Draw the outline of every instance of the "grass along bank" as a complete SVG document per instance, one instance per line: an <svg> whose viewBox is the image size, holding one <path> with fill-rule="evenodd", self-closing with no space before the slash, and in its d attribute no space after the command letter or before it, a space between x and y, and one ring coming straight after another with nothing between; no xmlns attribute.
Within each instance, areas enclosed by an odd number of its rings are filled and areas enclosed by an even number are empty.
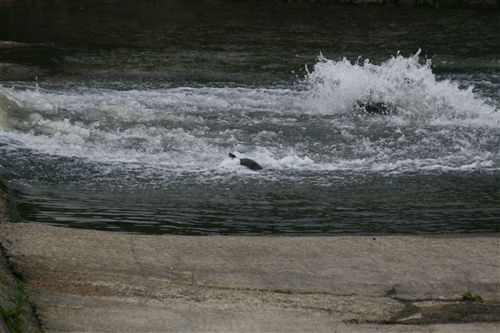
<svg viewBox="0 0 500 333"><path fill-rule="evenodd" d="M36 332L40 332L39 325L33 313L33 309L27 288L25 284L14 272L6 256L2 244L0 244L0 333L7 329L12 333ZM8 223L11 215L10 202L7 196L7 192L4 185L0 183L0 224L4 223Z"/></svg>

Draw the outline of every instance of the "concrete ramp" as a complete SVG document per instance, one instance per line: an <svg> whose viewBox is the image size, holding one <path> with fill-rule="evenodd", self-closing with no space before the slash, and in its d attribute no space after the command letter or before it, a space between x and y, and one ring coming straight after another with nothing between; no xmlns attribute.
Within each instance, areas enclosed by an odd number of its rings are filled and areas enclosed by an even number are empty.
<svg viewBox="0 0 500 333"><path fill-rule="evenodd" d="M42 225L5 223L1 225L1 241L17 271L27 280L34 297L37 311L46 332L222 332L444 332L492 332L500 328L500 251L498 235L488 236L427 237L413 236L360 237L230 237L150 236L72 229ZM463 291L467 289L480 296L481 301L462 302Z"/></svg>

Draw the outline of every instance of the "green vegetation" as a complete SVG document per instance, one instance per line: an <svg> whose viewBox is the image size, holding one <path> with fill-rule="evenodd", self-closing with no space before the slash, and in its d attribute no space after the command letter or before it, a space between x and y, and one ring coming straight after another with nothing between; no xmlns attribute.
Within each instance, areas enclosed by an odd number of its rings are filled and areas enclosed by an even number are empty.
<svg viewBox="0 0 500 333"><path fill-rule="evenodd" d="M25 328L26 324L24 319L29 312L29 300L24 283L18 282L14 291L13 302L13 306L8 309L4 309L1 305L0 308L0 314L8 327L12 333L20 333L27 332Z"/></svg>
<svg viewBox="0 0 500 333"><path fill-rule="evenodd" d="M462 301L467 302L473 302L480 301L482 300L481 296L475 294L468 288L462 292Z"/></svg>

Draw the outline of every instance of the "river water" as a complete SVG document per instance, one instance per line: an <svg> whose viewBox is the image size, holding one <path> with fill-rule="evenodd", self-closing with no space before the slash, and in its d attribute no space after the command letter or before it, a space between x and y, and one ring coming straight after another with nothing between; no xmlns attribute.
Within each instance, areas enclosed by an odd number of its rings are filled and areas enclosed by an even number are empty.
<svg viewBox="0 0 500 333"><path fill-rule="evenodd" d="M0 140L0 177L14 195L22 221L86 228L148 233L205 234L387 234L500 232L500 22L495 11L453 11L400 8L254 2L196 1L127 1L50 1L34 4L30 1L8 1L0 6L0 62L23 75L0 78L1 135ZM264 169L255 173L227 157L229 152L258 161ZM390 106L389 115L370 114L363 110L364 103Z"/></svg>

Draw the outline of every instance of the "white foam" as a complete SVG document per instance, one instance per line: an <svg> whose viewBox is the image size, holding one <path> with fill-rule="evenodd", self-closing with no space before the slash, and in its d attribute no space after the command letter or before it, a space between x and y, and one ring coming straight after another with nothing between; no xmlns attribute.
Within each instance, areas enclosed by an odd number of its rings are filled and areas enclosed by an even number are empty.
<svg viewBox="0 0 500 333"><path fill-rule="evenodd" d="M305 81L310 92L306 102L311 112L317 112L327 114L348 112L355 109L358 101L385 103L394 107L399 117L407 121L429 122L439 124L450 124L464 123L469 125L474 124L482 126L498 126L500 122L500 114L491 99L478 97L473 91L474 87L470 86L466 89L461 89L458 83L447 80L438 81L431 68L431 60L420 63L420 50L416 54L407 58L400 55L395 56L379 65L373 64L366 60L362 63L350 61L346 59L335 61L320 57L312 72L308 74Z"/></svg>
<svg viewBox="0 0 500 333"><path fill-rule="evenodd" d="M379 65L368 62L333 61L321 58L305 79L306 85L298 84L290 89L229 87L184 87L150 90L120 90L79 88L67 90L47 89L0 89L32 115L21 120L15 130L4 132L1 138L12 152L21 146L39 154L78 158L96 164L109 164L118 168L132 168L145 173L154 171L231 173L254 176L258 174L241 166L227 157L228 152L234 152L257 161L266 169L285 173L299 171L326 171L391 172L450 170L500 170L500 114L493 102L474 93L474 88L460 89L459 83L446 80L438 81L432 72L430 62L420 63L418 53L408 58L398 55ZM389 116L357 116L352 114L358 101L384 102L395 106L397 113Z"/></svg>

